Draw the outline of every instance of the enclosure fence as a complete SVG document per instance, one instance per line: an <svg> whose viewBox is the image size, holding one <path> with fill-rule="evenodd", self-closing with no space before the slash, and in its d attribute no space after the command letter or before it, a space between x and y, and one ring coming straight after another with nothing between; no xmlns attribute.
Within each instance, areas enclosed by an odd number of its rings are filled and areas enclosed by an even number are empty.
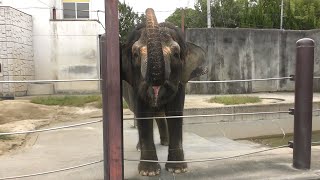
<svg viewBox="0 0 320 180"><path fill-rule="evenodd" d="M216 161L238 158L242 157L274 150L282 148L294 147L291 141L286 145L251 152L232 156L221 157L215 158L193 159L188 159L184 161L162 161L146 160L132 159L124 158L124 161L133 162L147 162L170 163L179 163L183 162L188 163L199 163L203 162ZM252 115L283 114L296 114L297 108L286 111L262 112L241 113L225 114L210 114L192 115L180 116L158 117L134 118L135 117L126 118L122 119L128 121L131 120L140 120L154 118L165 118L169 120L173 118L184 118L211 117L237 116L246 115ZM94 124L102 122L102 120L95 120L82 123L78 123L70 125L41 129L29 131L25 131L11 132L0 133L0 135L13 135L35 133L39 133L51 131L56 131L68 128L83 126ZM98 161L89 162L87 163L55 170L31 174L23 175L8 177L1 177L0 180L13 179L24 178L49 174L72 170L75 169L100 163L105 160L96 160ZM299 71L297 71L297 75L288 77L267 78L263 79L247 79L239 80L205 81L192 81L188 83L230 83L243 82L266 81L289 80L293 81L300 77ZM99 79L73 79L71 80L43 80L21 81L0 81L0 83L31 83L35 82L40 83L54 82L58 83L63 82L71 82L94 81L102 81ZM306 167L304 166L311 167L308 164L308 152L304 152L302 153L304 160L307 155L307 162L304 164L297 164L296 168ZM310 145L316 145L320 144L320 142L312 142L309 138ZM311 113L320 111L320 109L315 109L310 111ZM314 79L319 79L319 77L311 77L311 82L313 78ZM209 122L198 122L201 124ZM297 128L295 124L295 133ZM299 91L295 93L298 95ZM310 57L310 62L312 59ZM295 121L297 119L295 116ZM296 143L296 139L294 142ZM299 61L299 59L296 60Z"/></svg>
<svg viewBox="0 0 320 180"><path fill-rule="evenodd" d="M183 161L159 161L131 159L126 158L122 159L120 155L123 151L123 146L121 138L122 131L121 126L122 121L118 122L120 109L114 109L115 105L110 102L120 103L120 72L115 73L110 69L119 67L119 62L116 60L119 59L118 37L118 30L117 13L116 6L118 1L108 1L106 8L106 19L109 39L107 39L106 46L108 50L103 59L102 71L103 73L102 83L104 88L102 92L103 100L103 120L97 120L65 126L34 130L30 131L10 132L0 133L0 135L13 135L35 133L42 133L50 131L56 131L69 128L88 125L103 122L104 134L104 159L86 163L75 166L67 167L55 170L30 174L24 175L20 175L9 177L0 177L0 180L15 179L31 177L67 171L104 162L104 175L105 179L123 179L123 161L170 163L179 163L183 162L190 163L198 163L212 161L217 161L242 157L288 147L293 148L293 166L298 169L310 169L311 146L320 144L320 142L311 142L312 116L312 112L318 112L320 109L316 109L312 110L312 100L313 94L312 90L313 84L313 79L319 79L320 77L313 77L314 61L314 41L310 39L302 39L297 42L297 55L296 72L295 76L258 79L229 80L205 81L191 81L188 83L229 83L261 81L267 81L288 80L295 81L295 107L287 111L263 112L223 114L210 114L179 116L159 117L137 118L126 118L120 117L120 119L127 120L158 118L165 118L169 120L173 118L187 118L227 116L253 115L260 114L294 114L294 141L282 146L275 147L238 155L214 158L195 159L191 159ZM0 83L40 83L57 82L55 83L68 82L101 81L101 79L74 79L72 80L40 80L18 81L0 81ZM106 121L107 118L114 120L110 121ZM106 63L106 57L110 60Z"/></svg>

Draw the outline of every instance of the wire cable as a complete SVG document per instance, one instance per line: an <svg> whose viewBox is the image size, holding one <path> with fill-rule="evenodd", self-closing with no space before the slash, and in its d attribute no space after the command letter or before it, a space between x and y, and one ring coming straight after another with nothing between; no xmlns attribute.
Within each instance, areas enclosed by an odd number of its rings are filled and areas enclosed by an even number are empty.
<svg viewBox="0 0 320 180"><path fill-rule="evenodd" d="M89 81L101 81L101 79L70 79L68 80L24 80L18 81L20 80L12 81L0 81L0 83L43 83L58 82L74 82Z"/></svg>
<svg viewBox="0 0 320 180"><path fill-rule="evenodd" d="M182 161L165 161L147 160L142 160L132 159L124 158L124 161L133 162L141 162L166 163L194 163L205 162L216 161L230 159L237 158L245 156L247 156L264 152L275 150L277 149L289 147L289 145L281 145L283 146L273 147L275 148L270 148L262 150L249 153L242 154L233 156L221 157L215 158L197 159L193 159Z"/></svg>
<svg viewBox="0 0 320 180"><path fill-rule="evenodd" d="M279 80L292 79L292 77L279 77L275 78L271 78L257 79L253 79L235 80L231 80L213 81L188 81L188 83L193 83L197 84L204 83L226 83L239 82L243 82L260 81L266 81ZM14 81L0 81L0 83L41 83L58 82L67 82L84 81L100 81L103 79L70 79L68 80L24 80L18 81L20 80Z"/></svg>
<svg viewBox="0 0 320 180"><path fill-rule="evenodd" d="M44 175L49 174L60 172L71 170L83 167L92 165L97 164L103 162L103 160L97 160L99 161L95 161L79 165L66 168L60 169L49 171L38 173L31 174L25 175L15 176L0 178L0 180L4 180L15 179L31 177Z"/></svg>
<svg viewBox="0 0 320 180"><path fill-rule="evenodd" d="M82 126L92 124L98 123L103 121L101 120L95 120L97 121L93 121L81 123L70 125L63 126L50 128L44 129L35 130L25 131L14 132L0 133L0 137L2 135L15 135L22 134L35 133L42 132L53 131L63 129L69 128Z"/></svg>
<svg viewBox="0 0 320 180"><path fill-rule="evenodd" d="M53 8L51 6L46 3L45 3L42 1L40 0L36 0L49 8Z"/></svg>
<svg viewBox="0 0 320 180"><path fill-rule="evenodd" d="M103 25L99 18L99 12L102 12L98 10L97 13L97 19L98 17L97 22L104 28L102 29L106 30L105 26Z"/></svg>
<svg viewBox="0 0 320 180"><path fill-rule="evenodd" d="M183 118L187 118L204 117L214 117L231 116L249 115L254 115L265 114L263 115L271 114L288 113L291 111L277 111L275 112L262 112L246 113L242 113L224 114L217 114L199 115L195 115L177 116L169 116L153 117L149 117L133 118L135 117L129 118L123 118L123 120L142 120L159 119L166 119Z"/></svg>
<svg viewBox="0 0 320 180"><path fill-rule="evenodd" d="M258 151L248 153L232 156L220 157L216 158L198 159L193 159L182 161L165 161L145 160L140 160L124 158L124 161L133 162L147 162L166 163L194 163L207 162L224 160L242 157L265 152L274 150L282 148L289 147L289 145L282 145L284 146L273 147L275 148L270 148ZM31 174L25 175L15 176L0 178L0 180L4 180L15 179L31 177L44 175L49 174L66 171L75 169L96 164L103 162L103 160L97 160L99 161L95 161L79 165L66 168L49 171Z"/></svg>
<svg viewBox="0 0 320 180"><path fill-rule="evenodd" d="M228 83L241 82L245 82L260 81L265 81L280 80L292 79L292 77L279 77L277 78L272 78L256 79L252 79L236 80L230 80L214 81L189 81L187 82L197 84L202 83Z"/></svg>
<svg viewBox="0 0 320 180"><path fill-rule="evenodd" d="M155 117L151 117L133 118L135 117L129 118L124 118L122 119L127 121L130 120L141 120L160 119L165 119L184 118L188 118L207 117L216 117L231 116L250 115L257 115L261 114L265 115L272 114L289 113L291 111L278 111L274 112L262 112L244 113L224 114L217 114L201 115L197 115L177 116L169 116ZM104 121L102 120L95 120L97 121L92 121L81 123L63 126L56 127L43 129L26 131L10 132L8 132L0 133L0 137L2 135L17 135L22 134L35 133L42 132L53 131L68 128L76 127L81 126L98 123ZM200 123L192 123L195 124L199 124L204 123L202 122ZM101 117L102 116L97 116L97 118Z"/></svg>

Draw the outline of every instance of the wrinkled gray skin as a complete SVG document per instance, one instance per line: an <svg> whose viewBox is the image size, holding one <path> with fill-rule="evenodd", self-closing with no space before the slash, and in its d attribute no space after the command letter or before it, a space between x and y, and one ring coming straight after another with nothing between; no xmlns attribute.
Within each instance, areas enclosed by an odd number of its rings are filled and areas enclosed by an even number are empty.
<svg viewBox="0 0 320 180"><path fill-rule="evenodd" d="M139 144L141 151L140 160L158 160L153 137L153 117L164 116L182 116L185 97L185 86L188 80L206 73L205 60L205 53L201 48L193 44L185 42L181 31L173 25L169 23L162 23L158 24L153 9L146 9L146 24L136 27L129 37L128 41L122 48L121 61L122 65L123 95L129 106L137 118L152 117L146 120L137 120L137 124L139 135ZM171 119L157 119L162 145L169 145L168 154L168 161L184 161L184 155L182 141L182 118L175 118ZM138 168L140 174L144 176L154 176L160 174L161 169L159 163L149 162L140 162ZM166 163L165 167L168 171L176 173L182 173L187 171L187 163Z"/></svg>

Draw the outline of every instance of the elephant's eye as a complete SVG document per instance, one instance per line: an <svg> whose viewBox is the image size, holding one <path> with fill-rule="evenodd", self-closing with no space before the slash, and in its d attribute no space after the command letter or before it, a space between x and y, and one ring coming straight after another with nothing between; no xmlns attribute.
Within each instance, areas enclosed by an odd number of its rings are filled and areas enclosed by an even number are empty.
<svg viewBox="0 0 320 180"><path fill-rule="evenodd" d="M136 52L134 52L133 55L133 59L135 59L136 60L139 56L140 55Z"/></svg>
<svg viewBox="0 0 320 180"><path fill-rule="evenodd" d="M180 57L180 53L178 52L174 52L174 57L179 59Z"/></svg>

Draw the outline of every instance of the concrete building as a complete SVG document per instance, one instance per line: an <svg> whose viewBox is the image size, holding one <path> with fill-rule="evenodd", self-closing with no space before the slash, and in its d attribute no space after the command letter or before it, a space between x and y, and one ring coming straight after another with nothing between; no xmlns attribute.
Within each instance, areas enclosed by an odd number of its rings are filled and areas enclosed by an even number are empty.
<svg viewBox="0 0 320 180"><path fill-rule="evenodd" d="M33 47L28 52L33 64L28 71L31 76L23 79L30 79L40 80L47 79L51 80L72 79L84 79L99 78L99 69L98 35L104 33L104 1L98 0L29 0L25 1L17 0L0 0L0 6L3 7L0 16L0 20L10 15L17 19L16 14L23 14L27 20L19 20L18 26L22 26L21 30L31 30L26 32L21 32L21 36L14 32L13 34L19 37L30 36L28 47ZM99 86L98 82L75 82L71 83L62 83L32 84L24 85L23 91L15 89L16 85L2 84L6 87L8 86L12 87L10 96L17 96L29 94L39 94L69 92L95 92L99 91ZM1 95L6 95L8 92L2 92L0 88ZM1 67L6 69L6 64L2 64ZM13 63L17 67L21 67L18 63ZM3 25L1 31L4 32L3 28L8 27ZM5 75L1 72L0 78ZM18 80L22 79L11 79L9 80ZM7 14L9 12L14 14ZM29 28L23 28L25 26Z"/></svg>

